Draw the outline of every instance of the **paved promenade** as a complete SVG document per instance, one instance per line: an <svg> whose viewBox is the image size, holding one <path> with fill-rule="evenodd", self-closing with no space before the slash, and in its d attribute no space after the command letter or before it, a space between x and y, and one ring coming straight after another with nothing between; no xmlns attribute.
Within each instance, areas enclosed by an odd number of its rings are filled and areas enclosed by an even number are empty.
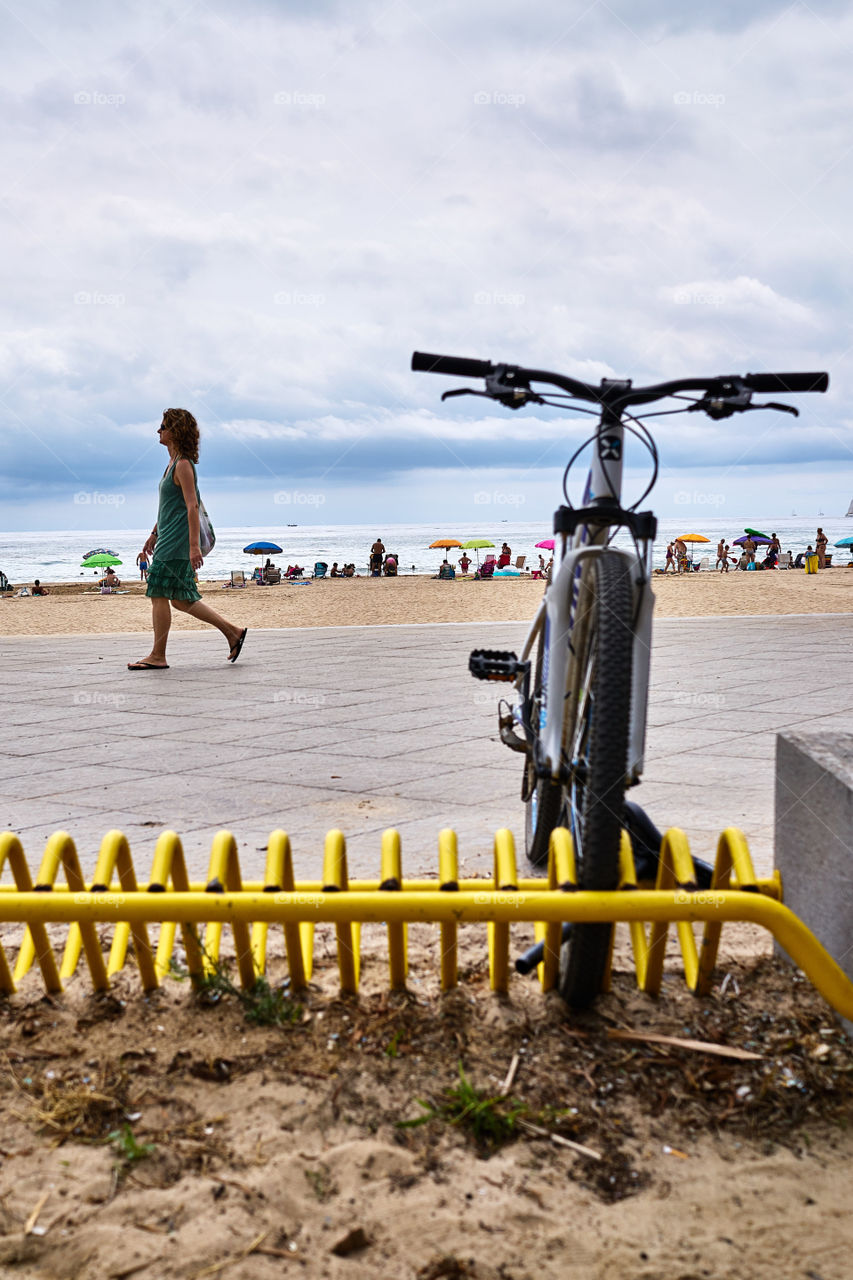
<svg viewBox="0 0 853 1280"><path fill-rule="evenodd" d="M473 681L466 672L471 647L519 648L526 628L521 623L250 631L241 661L230 667L219 634L177 634L171 639L169 672L127 673L125 664L146 652L145 635L0 639L4 684L0 762L0 827L21 833L30 866L35 870L50 832L70 830L89 876L102 835L114 826L127 833L139 876L147 878L157 833L170 826L182 836L192 875L204 878L212 836L224 826L237 836L244 875L261 876L268 833L279 825L290 833L298 878L319 877L324 833L337 825L347 833L351 875L377 874L381 831L391 825L402 831L404 869L409 875L437 869L437 831L447 824L458 831L462 873L490 870L492 833L507 824L522 841L521 759L498 743L495 710L502 687ZM659 824L685 827L694 853L712 859L716 835L727 823L743 827L762 873L772 866L775 734L779 730L853 726L853 669L845 665L853 624L846 616L663 620L655 628L646 779L632 794Z"/></svg>

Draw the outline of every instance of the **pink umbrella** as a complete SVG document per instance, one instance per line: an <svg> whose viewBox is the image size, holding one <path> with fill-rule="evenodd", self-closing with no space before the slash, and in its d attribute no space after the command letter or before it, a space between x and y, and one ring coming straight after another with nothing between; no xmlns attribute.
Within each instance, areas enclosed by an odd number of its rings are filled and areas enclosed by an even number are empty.
<svg viewBox="0 0 853 1280"><path fill-rule="evenodd" d="M550 539L546 539L535 544L536 547L553 551L555 546L555 540L551 537Z"/></svg>

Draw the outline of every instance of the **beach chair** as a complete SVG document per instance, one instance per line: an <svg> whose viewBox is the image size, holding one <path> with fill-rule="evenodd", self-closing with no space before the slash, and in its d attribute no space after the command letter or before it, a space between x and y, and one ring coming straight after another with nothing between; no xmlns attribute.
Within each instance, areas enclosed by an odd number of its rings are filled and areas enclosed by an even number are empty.
<svg viewBox="0 0 853 1280"><path fill-rule="evenodd" d="M702 557L698 564L694 564L694 570L699 571L709 568L710 562L709 556Z"/></svg>
<svg viewBox="0 0 853 1280"><path fill-rule="evenodd" d="M240 570L235 571L233 570L229 572L231 580L229 584L231 588L246 588L246 580L244 571Z"/></svg>
<svg viewBox="0 0 853 1280"><path fill-rule="evenodd" d="M518 571L523 571L526 563L527 557L526 555L520 555L516 557L515 566Z"/></svg>
<svg viewBox="0 0 853 1280"><path fill-rule="evenodd" d="M439 568L438 578L442 580L454 580L456 576L455 570L451 564L444 564Z"/></svg>
<svg viewBox="0 0 853 1280"><path fill-rule="evenodd" d="M276 568L272 568L265 571L264 580L267 585L278 585L281 581L281 571Z"/></svg>
<svg viewBox="0 0 853 1280"><path fill-rule="evenodd" d="M328 570L328 564L325 562L315 562L313 576L315 578L325 578Z"/></svg>
<svg viewBox="0 0 853 1280"><path fill-rule="evenodd" d="M492 579L497 563L495 555L487 555L479 569L477 576L481 579Z"/></svg>
<svg viewBox="0 0 853 1280"><path fill-rule="evenodd" d="M790 552L781 552L778 558L777 565L778 569L789 569L792 565L792 557Z"/></svg>

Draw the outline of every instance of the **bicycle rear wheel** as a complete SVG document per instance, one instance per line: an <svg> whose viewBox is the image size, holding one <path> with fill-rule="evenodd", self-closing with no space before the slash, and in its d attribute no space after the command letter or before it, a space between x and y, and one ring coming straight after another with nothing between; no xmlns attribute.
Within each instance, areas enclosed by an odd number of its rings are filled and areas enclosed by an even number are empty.
<svg viewBox="0 0 853 1280"><path fill-rule="evenodd" d="M580 582L578 604L571 642L572 654L566 710L565 752L570 778L564 790L564 809L574 841L580 888L604 891L616 889L618 881L618 860L626 782L630 716L633 622L631 569L622 556L606 549L587 564ZM578 1009L591 1005L600 989L610 950L612 924L575 924L561 954L560 993L569 1005Z"/></svg>

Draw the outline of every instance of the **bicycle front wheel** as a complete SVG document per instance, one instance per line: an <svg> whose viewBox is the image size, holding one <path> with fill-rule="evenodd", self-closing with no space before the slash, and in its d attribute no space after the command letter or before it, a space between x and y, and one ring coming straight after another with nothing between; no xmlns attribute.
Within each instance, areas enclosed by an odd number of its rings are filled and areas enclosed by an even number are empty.
<svg viewBox="0 0 853 1280"><path fill-rule="evenodd" d="M588 890L613 891L618 885L618 861L626 783L630 716L633 621L631 568L617 552L604 550L586 565L580 580L577 607L570 646L572 651L566 705L565 754L569 778L564 790L564 813L573 836L580 888ZM561 954L560 993L569 1005L578 1009L591 1005L600 990L610 950L612 924L575 924Z"/></svg>

